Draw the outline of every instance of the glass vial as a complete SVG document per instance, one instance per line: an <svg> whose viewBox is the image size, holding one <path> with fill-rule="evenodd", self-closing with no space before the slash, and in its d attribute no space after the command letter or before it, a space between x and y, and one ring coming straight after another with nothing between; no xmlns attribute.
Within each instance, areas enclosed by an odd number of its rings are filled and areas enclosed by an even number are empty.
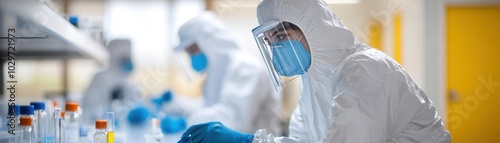
<svg viewBox="0 0 500 143"><path fill-rule="evenodd" d="M45 136L47 123L46 120L47 119L46 116L47 116L45 110L45 103L43 102L31 102L30 105L33 105L35 110L34 113L35 121L36 119L37 123L35 129L35 134L37 141L35 142L40 143L45 143Z"/></svg>
<svg viewBox="0 0 500 143"><path fill-rule="evenodd" d="M36 134L37 126L37 122L35 117L34 116L34 106L32 105L23 105L25 106L20 106L20 113L21 117L19 118L31 118L32 123L31 125L32 131L31 137L32 135L35 140L33 141L37 140Z"/></svg>
<svg viewBox="0 0 500 143"><path fill-rule="evenodd" d="M21 117L20 120L21 138L21 142L24 143L35 143L35 138L33 130L33 122L32 118L26 117Z"/></svg>
<svg viewBox="0 0 500 143"><path fill-rule="evenodd" d="M71 103L66 103L66 112L64 116L64 132L63 130L64 136L64 143L79 143L79 121L78 123L79 115L77 114L78 106L79 106L78 103L70 102Z"/></svg>
<svg viewBox="0 0 500 143"><path fill-rule="evenodd" d="M96 132L94 135L94 143L107 143L107 133L106 135L107 121L105 120L96 120L95 124Z"/></svg>
<svg viewBox="0 0 500 143"><path fill-rule="evenodd" d="M63 113L61 109L62 108L55 108L54 111L54 118L53 116L54 128L55 143L63 143L62 136L63 135L62 133L64 122L63 117Z"/></svg>

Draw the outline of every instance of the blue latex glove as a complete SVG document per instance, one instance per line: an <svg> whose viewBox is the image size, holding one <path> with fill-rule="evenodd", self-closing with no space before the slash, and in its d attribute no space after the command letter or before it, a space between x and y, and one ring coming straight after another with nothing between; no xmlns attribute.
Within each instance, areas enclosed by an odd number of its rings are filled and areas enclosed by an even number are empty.
<svg viewBox="0 0 500 143"><path fill-rule="evenodd" d="M222 123L218 122L208 122L210 123L205 123L191 126L182 136L178 143L251 143L255 135L249 134L243 134L226 127Z"/></svg>
<svg viewBox="0 0 500 143"><path fill-rule="evenodd" d="M134 126L139 125L143 125L145 123L150 119L151 115L150 111L146 108L141 106L139 106L135 108L131 110L130 110L127 116L127 121L128 121L130 125Z"/></svg>
<svg viewBox="0 0 500 143"><path fill-rule="evenodd" d="M166 92L162 94L162 96L152 99L153 105L154 103L157 107L161 107L163 103L171 101L173 97L173 93L169 90L166 91Z"/></svg>
<svg viewBox="0 0 500 143"><path fill-rule="evenodd" d="M186 128L186 122L184 118L179 116L166 116L165 118L161 120L161 126L160 124L163 133L167 134L171 133L175 133L180 131Z"/></svg>

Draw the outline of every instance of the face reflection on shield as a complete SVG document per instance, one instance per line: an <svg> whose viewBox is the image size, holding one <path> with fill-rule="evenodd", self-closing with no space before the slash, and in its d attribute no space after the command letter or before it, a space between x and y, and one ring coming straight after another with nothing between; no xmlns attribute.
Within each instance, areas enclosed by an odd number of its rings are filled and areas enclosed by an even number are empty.
<svg viewBox="0 0 500 143"><path fill-rule="evenodd" d="M264 39L267 45L270 45L272 54L272 61L274 68L280 75L284 76L288 76L301 75L305 73L309 67L311 62L311 56L308 50L303 43L303 34L299 28L294 25L290 23L284 23L283 26L280 25L275 28L265 32L264 34L266 38Z"/></svg>

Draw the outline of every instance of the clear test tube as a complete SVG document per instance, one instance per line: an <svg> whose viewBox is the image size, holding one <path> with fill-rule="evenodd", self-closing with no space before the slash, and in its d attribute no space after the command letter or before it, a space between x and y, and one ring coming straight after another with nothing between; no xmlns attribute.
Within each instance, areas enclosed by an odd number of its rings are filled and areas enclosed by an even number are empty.
<svg viewBox="0 0 500 143"><path fill-rule="evenodd" d="M107 143L114 143L114 112L107 112L107 125L108 123L107 128Z"/></svg>
<svg viewBox="0 0 500 143"><path fill-rule="evenodd" d="M61 108L55 108L54 111L54 119L53 117L54 127L55 143L62 143L62 135L63 121L62 112Z"/></svg>

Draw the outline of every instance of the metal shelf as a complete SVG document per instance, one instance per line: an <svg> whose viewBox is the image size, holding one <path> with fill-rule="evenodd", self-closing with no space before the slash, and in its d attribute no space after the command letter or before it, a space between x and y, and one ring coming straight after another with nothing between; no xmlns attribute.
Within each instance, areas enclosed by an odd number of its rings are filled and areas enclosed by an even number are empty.
<svg viewBox="0 0 500 143"><path fill-rule="evenodd" d="M15 28L16 46L16 59L47 59L70 58L91 58L101 63L105 63L108 55L106 50L103 45L96 42L87 35L84 34L72 25L65 19L59 15L43 3L36 0L0 0L0 37L6 37L9 28ZM0 57L5 59L7 55L8 43L6 38L0 40Z"/></svg>

